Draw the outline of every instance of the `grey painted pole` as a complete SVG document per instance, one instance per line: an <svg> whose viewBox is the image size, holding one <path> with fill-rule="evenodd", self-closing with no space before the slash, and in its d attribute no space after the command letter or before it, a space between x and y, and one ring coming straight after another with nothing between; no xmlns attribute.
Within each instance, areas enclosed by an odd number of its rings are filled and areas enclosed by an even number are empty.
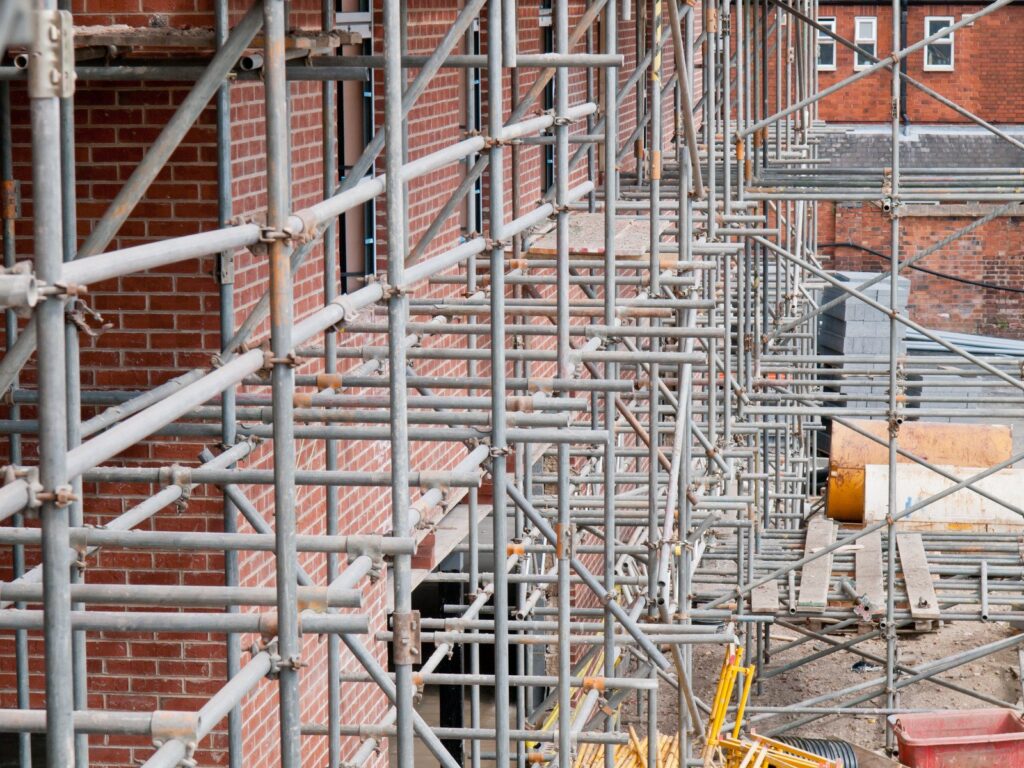
<svg viewBox="0 0 1024 768"><path fill-rule="evenodd" d="M45 679L47 722L47 765L51 768L67 768L75 764L75 743L72 717L74 705L70 586L69 523L71 488L67 471L67 415L64 319L64 303L60 296L50 296L41 301L35 312L40 349L38 364L40 452L39 461L39 481L47 497L41 507L44 604ZM63 257L63 222L59 92L69 92L72 84L61 82L57 65L62 28L70 23L70 14L57 13L55 0L37 0L30 70L30 111L32 134L33 183L35 215L33 223L35 275L42 281L58 283Z"/></svg>
<svg viewBox="0 0 1024 768"><path fill-rule="evenodd" d="M558 755L561 766L573 765L571 689L568 682L571 672L571 651L570 618L572 595L570 584L570 558L574 536L569 512L570 483L569 444L559 443L557 447L557 517L556 535L558 628L557 667L559 680L558 693ZM555 141L555 165L554 174L556 225L556 324L558 331L556 343L556 376L565 379L571 377L570 356L572 350L569 332L570 271L569 260L569 212L567 208L569 184L569 126L564 120L569 107L569 74L567 69L559 68L555 77ZM568 53L568 0L553 0L553 18L556 53Z"/></svg>
<svg viewBox="0 0 1024 768"><path fill-rule="evenodd" d="M390 437L392 482L391 495L393 532L398 536L407 536L410 531L408 476L410 462L406 379L407 375L406 324L408 316L408 296L394 289L404 283L406 236L405 191L401 174L403 159L403 107L402 94L404 79L401 65L403 16L399 0L385 0L383 7L384 85L384 133L386 192L386 213L389 224L387 236L387 279L393 293L388 298L388 364L391 378L389 392L391 415ZM411 557L399 554L394 560L393 584L394 592L394 626L401 634L394 642L394 663L396 675L394 698L397 714L397 760L399 768L412 768L414 721L412 671L413 658L419 653L418 639L412 638Z"/></svg>
<svg viewBox="0 0 1024 768"><path fill-rule="evenodd" d="M604 74L604 188L605 198L604 221L604 324L611 327L616 321L616 302L618 289L616 282L616 252L615 248L618 172L615 154L618 144L618 69L609 69ZM606 493L604 497L603 516L605 534L603 562L604 588L609 595L616 592L615 564L617 558L616 541L618 536L614 493ZM604 427L608 434L604 449L604 480L606 488L615 488L618 458L614 426L616 419L615 394L607 391L603 398ZM615 651L614 640L615 618L609 607L604 607L604 675L608 677L615 673ZM618 49L617 0L607 0L604 19L604 45L606 53L614 53ZM618 365L612 360L605 364L605 377L614 381L618 376ZM604 768L614 768L615 758L613 750L604 749ZM616 726L615 718L608 717L605 725L606 731L611 732Z"/></svg>
<svg viewBox="0 0 1024 768"><path fill-rule="evenodd" d="M506 392L505 315L504 197L505 193L503 146L495 145L489 151L488 177L490 182L489 231L493 243L490 250L490 308L492 329L490 386L493 394ZM492 539L495 552L504 552L507 546L506 493L508 444L506 434L506 408L504 397L492 397L491 467L492 483ZM504 109L501 39L501 9L499 0L490 0L487 7L488 51L487 67L488 133L494 137L501 132ZM494 658L495 690L495 761L498 766L507 766L510 758L509 739L509 692L507 684L509 666L508 653L496 653ZM508 644L508 622L509 600L507 575L500 569L495 568L493 600L495 615L494 635L496 648L505 648Z"/></svg>
<svg viewBox="0 0 1024 768"><path fill-rule="evenodd" d="M296 537L296 503L294 478L296 458L292 413L295 389L292 334L294 297L290 264L290 244L284 231L290 210L289 172L290 152L287 84L285 78L285 3L281 0L263 0L265 75L265 115L267 150L267 225L269 232L271 351L271 381L273 405L274 471L274 508L276 541L275 564L278 604L278 654L281 659L278 677L280 694L279 711L281 742L281 763L284 768L299 768L301 764L301 708L299 682L301 643L299 636L295 573L297 569Z"/></svg>

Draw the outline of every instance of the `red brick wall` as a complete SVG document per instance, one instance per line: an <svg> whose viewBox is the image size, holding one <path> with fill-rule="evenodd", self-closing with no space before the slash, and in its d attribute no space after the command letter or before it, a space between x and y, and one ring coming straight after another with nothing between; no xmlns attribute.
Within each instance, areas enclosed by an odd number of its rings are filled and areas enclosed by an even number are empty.
<svg viewBox="0 0 1024 768"><path fill-rule="evenodd" d="M907 61L907 74L977 115L995 123L1024 122L1024 92L1006 85L1024 80L1024 58L1020 46L1024 33L1024 7L1011 4L954 33L954 71L924 71L924 50L911 54ZM886 121L890 119L891 72L884 70L861 79L820 102L819 117L825 121L849 123ZM819 17L836 17L836 34L854 42L854 18L860 16L874 16L877 20L877 54L881 59L893 49L891 7L885 4L837 5L823 3L819 7ZM965 118L909 84L906 90L908 119L913 123L937 123L966 122ZM978 12L982 5L933 4L925 5L910 4L907 26L907 45L925 37L925 17L930 16L952 16L957 22L966 14ZM819 86L824 88L854 74L854 52L836 42L836 70L818 72ZM770 80L774 93L774 74ZM774 68L774 56L769 60Z"/></svg>
<svg viewBox="0 0 1024 768"><path fill-rule="evenodd" d="M87 301L112 327L94 339L81 334L82 386L86 389L146 389L193 367L207 367L218 344L217 295L212 276L212 257L92 285ZM221 685L226 673L223 636L92 633L88 640L89 707L113 709L196 709ZM78 220L79 243L85 238L187 93L187 86L170 83L88 83L79 83L75 101ZM217 225L214 109L207 108L108 248L124 247L213 228ZM185 554L103 550L89 561L85 578L91 583L187 584L223 584L223 562L220 554ZM31 257L31 158L24 88L13 87L15 175L23 182L24 209L17 225L19 259ZM213 489L199 488L184 511L164 510L147 529L204 531L220 529L219 497ZM101 526L150 495L146 485L86 485L86 521ZM156 440L138 444L113 463L128 465L162 465L178 461L192 463L203 446L195 442ZM95 735L91 740L91 761L95 766L125 766L147 758L153 748L143 739ZM0 699L4 706L14 706L14 660L12 635L0 636ZM34 632L30 644L33 706L43 706L42 641ZM214 733L199 757L209 765L224 762L224 734ZM92 14L101 4L91 1L78 10L90 11L75 20L81 23L108 23L110 14ZM149 14L123 17L126 23L146 25ZM211 17L185 13L181 23L192 24ZM36 450L29 440L25 451L30 458ZM29 566L38 562L34 552L28 551ZM32 408L24 408L22 417L33 418ZM8 578L9 560L6 553L4 578ZM98 411L85 408L84 419ZM158 11L165 3L146 4Z"/></svg>
<svg viewBox="0 0 1024 768"><path fill-rule="evenodd" d="M983 334L1009 338L1024 338L1024 294L1015 293L959 283L914 270L906 270L911 282L909 309L910 317L929 328L958 332ZM931 270L972 280L1020 289L1024 288L1024 273L1020 265L1020 255L1024 247L1024 223L1019 216L1002 216L977 229L917 263ZM825 262L831 269L878 271L889 268L890 240L890 220L876 205L840 204L821 208L819 230L819 243L852 242L887 255L884 259L853 248L822 249L833 257ZM951 206L945 209L952 215L938 216L914 211L914 206L909 206L909 215L902 218L900 245L902 258L906 259L962 228L986 212L982 209Z"/></svg>

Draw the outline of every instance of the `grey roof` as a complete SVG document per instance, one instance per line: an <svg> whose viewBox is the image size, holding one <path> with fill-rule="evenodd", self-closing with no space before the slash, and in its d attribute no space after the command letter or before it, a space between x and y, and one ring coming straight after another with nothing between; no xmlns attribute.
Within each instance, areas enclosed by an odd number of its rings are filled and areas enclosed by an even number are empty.
<svg viewBox="0 0 1024 768"><path fill-rule="evenodd" d="M921 126L905 129L901 136L901 164L907 168L990 167L1024 167L1024 152L1003 139L985 131L964 126ZM891 165L890 149L891 141L888 125L850 127L846 132L826 132L819 137L819 157L831 159L830 166L838 168L881 169ZM1017 139L1024 140L1024 126L1014 126L1003 129Z"/></svg>

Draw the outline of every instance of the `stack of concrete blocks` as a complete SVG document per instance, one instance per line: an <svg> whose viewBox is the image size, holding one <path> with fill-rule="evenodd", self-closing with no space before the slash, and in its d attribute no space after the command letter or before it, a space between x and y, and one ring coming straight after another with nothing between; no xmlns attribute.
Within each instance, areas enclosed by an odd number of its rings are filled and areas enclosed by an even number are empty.
<svg viewBox="0 0 1024 768"><path fill-rule="evenodd" d="M844 385L841 377L837 376L834 391L851 398L829 404L856 410L885 411L888 405L885 400L857 398L869 394L875 398L888 395L888 379L887 375L890 331L888 315L859 299L851 297L828 310L819 317L818 334L818 354L838 356L835 368L874 376L875 382L869 387ZM890 307L890 277L886 277L863 291L865 296L885 307ZM870 272L835 272L832 276L854 287L878 275ZM910 280L900 276L897 286L896 307L900 313L905 313L910 290ZM824 305L845 294L840 287L829 285L821 292L821 300ZM905 326L896 323L898 355L906 355ZM875 356L878 362L856 361L857 356Z"/></svg>

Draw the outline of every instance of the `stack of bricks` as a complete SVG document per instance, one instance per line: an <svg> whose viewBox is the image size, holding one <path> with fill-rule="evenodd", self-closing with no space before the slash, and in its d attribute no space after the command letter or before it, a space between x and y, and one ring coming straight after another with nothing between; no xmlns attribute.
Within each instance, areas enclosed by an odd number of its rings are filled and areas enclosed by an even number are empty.
<svg viewBox="0 0 1024 768"><path fill-rule="evenodd" d="M963 282L916 270L907 270L903 273L912 279L907 311L912 319L931 329L1018 339L1024 338L1024 273L1020 266L1020 255L1024 249L1024 220L1019 211L1011 211L959 238L915 264L928 270L973 282ZM876 204L856 204L822 205L819 212L819 243L852 243L883 255L845 246L825 249L826 265L835 270L878 271L890 268L890 219ZM939 205L935 206L906 206L900 221L900 251L902 260L909 259L944 238L964 228L991 210L990 206ZM982 287L977 283L1004 286L1010 290Z"/></svg>
<svg viewBox="0 0 1024 768"><path fill-rule="evenodd" d="M890 342L889 319L887 314L857 298L851 297L827 310L819 319L818 336L818 354L842 356L876 356L884 361L888 359ZM889 278L884 279L863 290L864 296L885 307L890 307L891 291ZM888 378L880 377L877 386L865 387L838 386L835 390L844 395L885 395L888 390ZM836 365L845 372L883 372L888 367L886 362L854 362L844 361ZM853 287L878 276L878 273L858 272L836 272L835 277ZM905 313L911 282L902 276L898 282L895 306L899 312ZM873 400L850 399L836 404L844 407L877 409L884 406ZM840 287L830 285L823 290L821 300L825 304L847 295ZM904 355L906 347L902 326L897 325L895 331L897 342L897 354Z"/></svg>

